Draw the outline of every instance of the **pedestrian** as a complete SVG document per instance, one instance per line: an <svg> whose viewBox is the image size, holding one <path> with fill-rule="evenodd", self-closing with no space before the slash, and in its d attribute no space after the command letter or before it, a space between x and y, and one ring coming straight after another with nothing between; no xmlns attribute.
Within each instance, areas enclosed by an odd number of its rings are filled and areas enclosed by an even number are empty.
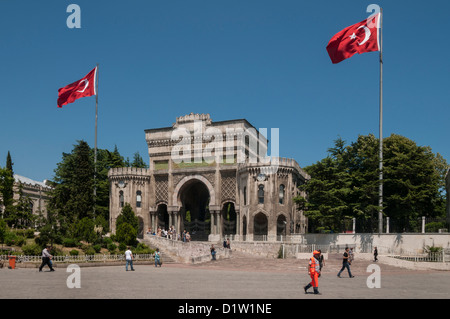
<svg viewBox="0 0 450 319"><path fill-rule="evenodd" d="M349 256L349 249L347 246L343 255L343 264L341 269L337 275L340 279L340 275L345 268L347 268L348 272L350 278L354 278L354 277L351 273L349 261L348 262Z"/></svg>
<svg viewBox="0 0 450 319"><path fill-rule="evenodd" d="M159 251L158 247L155 252L155 267L157 267L158 263L161 268L162 262L161 264L161 259Z"/></svg>
<svg viewBox="0 0 450 319"><path fill-rule="evenodd" d="M42 262L39 268L39 272L41 272L43 267L46 265L48 265L50 269L50 271L54 271L54 270L51 263L51 258L53 257L50 253L50 246L47 246L43 249L42 254Z"/></svg>
<svg viewBox="0 0 450 319"><path fill-rule="evenodd" d="M320 269L319 278L321 275L321 271L323 267L324 266L325 266L324 256L323 255L321 251L322 250L318 250L319 254L320 252L319 259Z"/></svg>
<svg viewBox="0 0 450 319"><path fill-rule="evenodd" d="M378 261L377 257L378 255L378 251L376 246L375 245L374 252L374 262L377 262Z"/></svg>
<svg viewBox="0 0 450 319"><path fill-rule="evenodd" d="M212 260L216 260L216 253L213 243L210 248L212 259Z"/></svg>
<svg viewBox="0 0 450 319"><path fill-rule="evenodd" d="M354 256L353 247L349 249L349 256L348 261L350 266L352 262L353 262L354 258Z"/></svg>
<svg viewBox="0 0 450 319"><path fill-rule="evenodd" d="M133 260L134 258L129 246L128 245L126 252L125 250L126 267L126 271L128 271L128 265L132 266L131 267L131 271L134 271L133 264Z"/></svg>
<svg viewBox="0 0 450 319"><path fill-rule="evenodd" d="M307 285L304 288L305 294L309 292L306 291L312 286L314 291L314 294L321 294L318 290L318 280L320 273L320 264L319 260L320 256L320 252L315 250L312 257L310 258L308 268L308 274L309 274L311 278L311 282Z"/></svg>
<svg viewBox="0 0 450 319"><path fill-rule="evenodd" d="M226 243L226 248L231 249L230 244L230 240L228 237Z"/></svg>

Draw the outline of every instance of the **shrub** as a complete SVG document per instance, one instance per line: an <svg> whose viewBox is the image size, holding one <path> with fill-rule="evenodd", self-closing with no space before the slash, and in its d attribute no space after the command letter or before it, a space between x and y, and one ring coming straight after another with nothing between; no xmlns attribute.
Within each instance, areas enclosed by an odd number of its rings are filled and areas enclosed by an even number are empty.
<svg viewBox="0 0 450 319"><path fill-rule="evenodd" d="M86 245L83 249L83 250L86 256L87 255L95 255L96 252L95 251L93 247L89 245Z"/></svg>
<svg viewBox="0 0 450 319"><path fill-rule="evenodd" d="M154 252L154 250L150 248L146 245L142 243L139 243L136 248L134 252L136 254L153 254Z"/></svg>
<svg viewBox="0 0 450 319"><path fill-rule="evenodd" d="M17 239L18 238L17 235L13 232L6 232L5 236L4 237L4 243L9 246L16 245Z"/></svg>
<svg viewBox="0 0 450 319"><path fill-rule="evenodd" d="M26 242L26 238L23 236L17 236L17 237L15 245L17 246L21 246L25 244Z"/></svg>
<svg viewBox="0 0 450 319"><path fill-rule="evenodd" d="M40 256L42 251L42 249L39 245L35 243L30 243L32 244L27 244L22 246L21 249L24 255L33 256Z"/></svg>
<svg viewBox="0 0 450 319"><path fill-rule="evenodd" d="M91 243L95 241L97 237L97 233L93 230L95 225L93 220L87 217L84 217L84 218L78 221L75 228L75 235L78 240L83 240L88 242Z"/></svg>
<svg viewBox="0 0 450 319"><path fill-rule="evenodd" d="M127 247L127 245L126 244L122 242L123 243L119 243L119 251L125 251Z"/></svg>
<svg viewBox="0 0 450 319"><path fill-rule="evenodd" d="M70 256L78 256L79 255L79 251L75 249L73 249L69 252Z"/></svg>
<svg viewBox="0 0 450 319"><path fill-rule="evenodd" d="M54 246L51 249L50 254L54 256L63 256L64 254L62 249Z"/></svg>
<svg viewBox="0 0 450 319"><path fill-rule="evenodd" d="M125 222L116 228L116 238L119 243L123 243L126 245L134 245L138 241L136 240L137 234L137 230L131 225Z"/></svg>
<svg viewBox="0 0 450 319"><path fill-rule="evenodd" d="M102 248L100 244L97 244L92 246L95 252L96 253L100 253L101 249Z"/></svg>
<svg viewBox="0 0 450 319"><path fill-rule="evenodd" d="M117 246L113 243L111 243L107 245L107 248L110 253L110 254L114 254L116 252Z"/></svg>
<svg viewBox="0 0 450 319"><path fill-rule="evenodd" d="M70 238L64 238L62 243L64 247L77 247L78 243L77 243L76 239Z"/></svg>
<svg viewBox="0 0 450 319"><path fill-rule="evenodd" d="M109 237L104 237L102 240L102 246L103 248L107 248L109 244L113 243L113 240Z"/></svg>
<svg viewBox="0 0 450 319"><path fill-rule="evenodd" d="M26 239L27 238L29 239L34 238L34 229L27 229L25 232Z"/></svg>

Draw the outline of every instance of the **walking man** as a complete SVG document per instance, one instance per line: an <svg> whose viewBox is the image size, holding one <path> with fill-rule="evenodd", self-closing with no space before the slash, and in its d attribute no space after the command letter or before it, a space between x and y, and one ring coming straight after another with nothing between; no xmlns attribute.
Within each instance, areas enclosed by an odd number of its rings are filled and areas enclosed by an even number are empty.
<svg viewBox="0 0 450 319"><path fill-rule="evenodd" d="M343 264L341 269L337 275L340 279L340 275L345 268L347 268L348 272L350 278L354 278L354 277L351 273L349 259L349 249L347 246L343 255Z"/></svg>
<svg viewBox="0 0 450 319"><path fill-rule="evenodd" d="M304 288L305 293L306 295L308 289L312 286L314 291L314 294L320 294L318 290L318 280L320 273L320 262L319 264L320 252L318 251L314 251L313 253L313 257L311 257L309 261L308 272L311 278L311 282L307 285Z"/></svg>
<svg viewBox="0 0 450 319"><path fill-rule="evenodd" d="M50 269L50 271L54 271L51 261L52 256L49 252L50 250L50 246L47 246L43 249L42 254L42 262L39 268L39 272L41 272L43 267L47 264Z"/></svg>
<svg viewBox="0 0 450 319"><path fill-rule="evenodd" d="M134 271L133 264L133 260L134 258L132 253L129 246L128 248L127 246L127 250L125 251L126 263L126 271L128 271L128 265L132 266L131 267L131 271Z"/></svg>

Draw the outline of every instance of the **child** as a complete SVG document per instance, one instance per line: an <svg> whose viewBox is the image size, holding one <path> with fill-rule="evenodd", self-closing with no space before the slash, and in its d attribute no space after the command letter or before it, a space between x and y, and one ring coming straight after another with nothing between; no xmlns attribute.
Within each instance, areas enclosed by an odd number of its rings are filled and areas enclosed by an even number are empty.
<svg viewBox="0 0 450 319"><path fill-rule="evenodd" d="M160 256L159 249L157 248L155 252L155 266L156 268L159 263L160 266L161 268L162 263L161 265Z"/></svg>

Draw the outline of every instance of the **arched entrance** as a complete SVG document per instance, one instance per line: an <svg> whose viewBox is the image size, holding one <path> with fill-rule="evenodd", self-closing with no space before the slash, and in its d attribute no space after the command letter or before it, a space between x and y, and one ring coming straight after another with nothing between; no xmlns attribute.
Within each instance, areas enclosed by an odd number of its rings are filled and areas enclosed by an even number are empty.
<svg viewBox="0 0 450 319"><path fill-rule="evenodd" d="M158 228L168 230L169 228L169 217L166 204L159 204L157 208L157 226ZM157 230L158 229L153 230L156 232Z"/></svg>
<svg viewBox="0 0 450 319"><path fill-rule="evenodd" d="M281 236L283 236L283 239L287 234L287 224L286 217L283 215L279 215L277 219L277 240L281 240Z"/></svg>
<svg viewBox="0 0 450 319"><path fill-rule="evenodd" d="M211 218L209 210L210 194L207 186L201 181L195 178L187 181L183 184L179 191L179 200L181 204L180 214L182 227L181 232L185 230L189 232L191 240L208 240L208 236L210 233L211 223Z"/></svg>
<svg viewBox="0 0 450 319"><path fill-rule="evenodd" d="M233 202L227 202L223 204L221 214L222 212L223 230L223 234L224 236L231 235L235 235L236 233L236 214L235 207Z"/></svg>
<svg viewBox="0 0 450 319"><path fill-rule="evenodd" d="M268 221L267 216L263 213L261 212L256 215L255 215L253 223L254 225L253 234L254 236L253 240L256 241L263 241L267 240L268 230Z"/></svg>

